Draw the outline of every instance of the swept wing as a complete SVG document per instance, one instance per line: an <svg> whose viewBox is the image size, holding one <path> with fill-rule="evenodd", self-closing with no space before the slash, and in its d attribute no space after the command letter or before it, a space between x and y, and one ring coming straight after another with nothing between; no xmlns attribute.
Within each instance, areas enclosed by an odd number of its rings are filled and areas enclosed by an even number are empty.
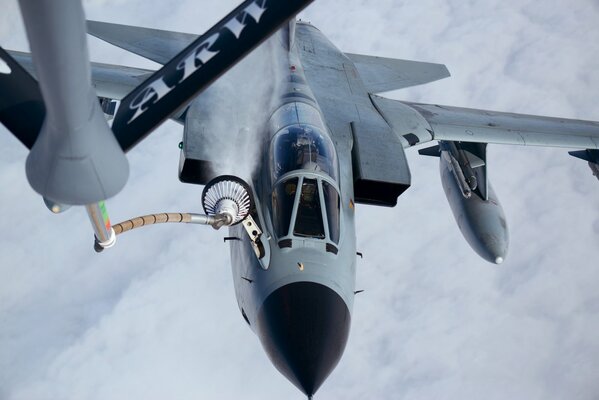
<svg viewBox="0 0 599 400"><path fill-rule="evenodd" d="M140 84L151 75L154 71L145 69L91 62L92 76L92 83L99 97L102 97L119 100ZM25 70L35 77L36 75L30 53L15 51L7 51Z"/></svg>
<svg viewBox="0 0 599 400"><path fill-rule="evenodd" d="M370 93L376 93L385 92L428 83L451 76L445 65L433 63L389 58L347 53L344 54L351 60L358 71L366 89Z"/></svg>
<svg viewBox="0 0 599 400"><path fill-rule="evenodd" d="M373 94L426 83L449 76L445 65L375 57L339 52L331 42L315 28L308 24L299 24L297 32L301 58L308 78L333 133L340 138L360 140L360 135L350 129L350 123L363 126L369 133L370 138L387 145L385 149L361 152L359 163L393 168L397 161L388 161L398 157L397 140L405 148L435 140L467 142L593 149L599 148L599 122L518 114L438 105L414 103L389 99ZM388 126L393 132L393 139L388 138ZM382 147L374 142L365 147ZM380 125L381 116L385 123Z"/></svg>
<svg viewBox="0 0 599 400"><path fill-rule="evenodd" d="M472 153L472 158L484 160L484 148L473 145L490 143L564 147L578 149L597 149L599 145L599 123L592 122L415 103L392 100L373 94L434 81L448 75L447 69L441 64L420 63L343 53L337 49L319 30L309 24L299 23L297 27L298 50L308 79L338 146L347 146L351 149L356 202L394 206L399 195L412 183L404 151L405 148L435 140L468 143L470 147L480 149ZM478 181L486 182L486 175Z"/></svg>
<svg viewBox="0 0 599 400"><path fill-rule="evenodd" d="M404 102L387 99L377 96L371 96L372 101L397 135L405 139L406 147L434 140L536 146L595 149L599 148L599 122L509 113L447 106ZM406 120L412 122L407 124Z"/></svg>
<svg viewBox="0 0 599 400"><path fill-rule="evenodd" d="M161 64L165 64L178 54L190 44L197 39L198 35L185 33L174 32L148 28L109 23L89 20L87 23L87 30L89 34L116 46Z"/></svg>

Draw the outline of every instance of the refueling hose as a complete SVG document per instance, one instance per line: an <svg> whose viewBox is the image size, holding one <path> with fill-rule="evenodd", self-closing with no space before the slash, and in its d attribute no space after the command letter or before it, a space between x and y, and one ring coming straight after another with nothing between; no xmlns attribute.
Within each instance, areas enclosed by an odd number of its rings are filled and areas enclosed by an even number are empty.
<svg viewBox="0 0 599 400"><path fill-rule="evenodd" d="M112 225L111 229L114 235L118 235L131 230L145 226L162 223L186 223L210 225L216 228L225 225L231 217L225 214L210 216L201 214L185 213L160 213L146 215L134 218ZM94 245L95 251L99 253L109 246L105 245L96 238Z"/></svg>
<svg viewBox="0 0 599 400"><path fill-rule="evenodd" d="M188 213L162 213L158 214L151 214L130 219L119 223L112 226L116 235L120 234L124 232L144 226L160 223L188 223L191 219L191 215Z"/></svg>
<svg viewBox="0 0 599 400"><path fill-rule="evenodd" d="M127 220L111 226L106 207L103 201L85 206L95 234L94 249L99 252L114 245L116 241L116 235L144 226L162 223L187 223L209 225L216 229L226 226L231 226L242 222L247 218L251 219L250 212L252 208L252 199L250 195L251 190L248 184L240 178L234 176L224 175L215 178L206 185L202 194L202 205L207 215L188 213L163 213L146 215ZM251 228L253 241L259 236L258 229ZM244 225L246 230L251 229Z"/></svg>

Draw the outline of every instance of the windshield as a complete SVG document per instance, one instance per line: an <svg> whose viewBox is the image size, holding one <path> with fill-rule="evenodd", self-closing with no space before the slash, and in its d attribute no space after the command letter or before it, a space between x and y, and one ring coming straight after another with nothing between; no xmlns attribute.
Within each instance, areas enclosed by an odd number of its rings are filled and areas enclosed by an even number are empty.
<svg viewBox="0 0 599 400"><path fill-rule="evenodd" d="M298 178L292 178L284 182L279 183L275 188L272 195L273 211L273 220L275 231L278 237L288 236L294 201L298 183Z"/></svg>
<svg viewBox="0 0 599 400"><path fill-rule="evenodd" d="M328 238L333 243L338 244L340 237L340 197L336 188L330 183L320 178L294 177L277 184L273 191L272 198L273 226L278 239L290 235L320 239ZM292 232L289 231L293 221L293 227ZM294 214L294 207L297 211Z"/></svg>
<svg viewBox="0 0 599 400"><path fill-rule="evenodd" d="M301 192L295 225L293 233L297 236L308 237L312 237L321 239L325 239L325 234L322 216L321 206L317 180L313 179L304 179L302 186Z"/></svg>
<svg viewBox="0 0 599 400"><path fill-rule="evenodd" d="M327 216L330 240L335 243L339 243L340 229L340 200L339 195L334 187L324 180L322 183L325 207Z"/></svg>
<svg viewBox="0 0 599 400"><path fill-rule="evenodd" d="M304 170L316 172L322 172L327 174L336 180L338 175L337 170L337 160L335 150L332 141L316 127L309 125L293 125L282 129L273 137L270 149L270 157L272 176L272 182L276 182L278 178L288 172L295 170Z"/></svg>

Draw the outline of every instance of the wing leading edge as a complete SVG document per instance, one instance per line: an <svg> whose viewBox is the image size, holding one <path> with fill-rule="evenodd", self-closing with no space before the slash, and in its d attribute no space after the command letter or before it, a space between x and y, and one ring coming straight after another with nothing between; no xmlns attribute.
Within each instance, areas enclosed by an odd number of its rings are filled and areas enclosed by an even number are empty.
<svg viewBox="0 0 599 400"><path fill-rule="evenodd" d="M404 146L408 147L433 140L536 146L594 149L599 149L599 122L568 119L501 112L398 101L372 95L371 99L376 107L398 136L406 139ZM412 141L407 140L406 135L413 135Z"/></svg>

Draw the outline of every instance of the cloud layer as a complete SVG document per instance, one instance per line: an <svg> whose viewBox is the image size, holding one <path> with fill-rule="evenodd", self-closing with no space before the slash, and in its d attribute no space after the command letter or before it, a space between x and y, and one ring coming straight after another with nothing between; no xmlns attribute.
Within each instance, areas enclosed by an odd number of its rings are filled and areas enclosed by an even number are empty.
<svg viewBox="0 0 599 400"><path fill-rule="evenodd" d="M511 234L511 247L505 263L498 268L481 260L462 239L443 194L436 161L408 152L414 183L393 209L358 206L358 246L365 256L358 264L358 288L366 290L356 299L351 336L343 360L318 393L317 398L469 399L595 399L599 394L599 296L596 286L599 281L599 183L584 163L568 156L565 150L492 146L489 150L490 177L503 204ZM0 399L250 398L303 398L273 367L236 309L224 233L191 226L158 226L124 235L115 248L97 256L92 249L92 234L83 210L73 209L61 216L51 215L28 185L24 171L25 149L0 127L0 355ZM398 99L574 118L599 120L599 7L591 0L566 4L558 0L465 2L434 0L415 2L391 0L338 2L319 0L301 15L323 31L340 49L350 52L446 63L454 76L436 83L387 95ZM181 184L176 177L182 129L168 122L128 155L132 173L127 187L108 204L113 222L153 211L200 211L201 187ZM108 0L85 2L88 18L200 34L237 4L231 1L202 4L188 0L175 3ZM0 40L3 48L27 48L15 0L9 0L0 19ZM93 59L144 67L155 65L90 38Z"/></svg>

